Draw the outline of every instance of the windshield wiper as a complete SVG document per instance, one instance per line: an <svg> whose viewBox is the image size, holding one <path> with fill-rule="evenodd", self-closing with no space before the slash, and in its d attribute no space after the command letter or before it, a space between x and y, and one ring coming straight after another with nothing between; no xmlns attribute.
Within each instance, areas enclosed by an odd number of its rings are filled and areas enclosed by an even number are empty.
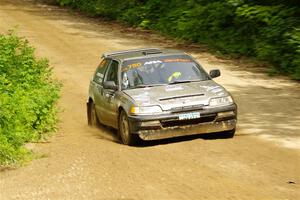
<svg viewBox="0 0 300 200"><path fill-rule="evenodd" d="M138 85L131 88L133 89L138 88L145 88L149 87L162 86L167 84L152 84L148 85L140 84L142 85Z"/></svg>
<svg viewBox="0 0 300 200"><path fill-rule="evenodd" d="M169 85L174 84L187 83L194 82L203 81L200 79L196 79L198 80L182 80L174 81L168 84L171 84Z"/></svg>

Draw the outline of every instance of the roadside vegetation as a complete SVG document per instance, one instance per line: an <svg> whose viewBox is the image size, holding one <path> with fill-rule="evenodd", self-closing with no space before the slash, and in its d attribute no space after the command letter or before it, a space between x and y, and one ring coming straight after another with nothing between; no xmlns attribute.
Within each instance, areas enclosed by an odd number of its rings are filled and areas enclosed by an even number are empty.
<svg viewBox="0 0 300 200"><path fill-rule="evenodd" d="M93 16L97 16L106 17L110 19L121 21L133 26L156 30L171 36L188 41L205 44L225 54L249 56L271 63L274 67L272 71L273 74L283 74L290 75L293 79L300 80L300 5L298 0L188 0L173 0L169 1L153 0L56 0L61 5L67 5L85 12Z"/></svg>
<svg viewBox="0 0 300 200"><path fill-rule="evenodd" d="M29 45L28 41L15 35L13 32L6 34L0 34L0 166L17 165L32 158L32 153L24 147L25 143L32 142L36 142L44 138L55 130L55 126L57 121L57 115L56 103L59 97L60 85L51 78L51 70L46 59L37 59L34 54L34 48Z"/></svg>

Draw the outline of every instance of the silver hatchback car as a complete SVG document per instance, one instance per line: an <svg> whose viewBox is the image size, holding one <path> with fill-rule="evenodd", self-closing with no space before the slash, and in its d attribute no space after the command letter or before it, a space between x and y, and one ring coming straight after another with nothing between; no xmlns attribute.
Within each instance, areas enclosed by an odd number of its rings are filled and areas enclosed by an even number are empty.
<svg viewBox="0 0 300 200"><path fill-rule="evenodd" d="M221 86L211 79L220 76L220 70L212 70L209 74L189 55L181 51L160 49L156 48L150 48L148 49L141 49L106 53L102 56L102 60L95 72L90 81L89 92L87 103L87 109L88 125L95 126L100 123L117 129L120 138L123 144L132 145L139 139L146 140L154 140L188 135L210 133L220 134L224 137L230 138L234 136L237 120L237 107L231 95Z"/></svg>

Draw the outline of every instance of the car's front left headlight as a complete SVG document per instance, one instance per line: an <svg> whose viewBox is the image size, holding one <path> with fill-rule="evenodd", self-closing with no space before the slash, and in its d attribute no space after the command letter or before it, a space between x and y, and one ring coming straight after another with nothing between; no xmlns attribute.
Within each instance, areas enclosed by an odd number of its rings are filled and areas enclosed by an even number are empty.
<svg viewBox="0 0 300 200"><path fill-rule="evenodd" d="M218 106L222 105L229 104L233 103L233 100L231 96L225 96L227 97L223 97L213 98L211 99L209 105L212 106Z"/></svg>
<svg viewBox="0 0 300 200"><path fill-rule="evenodd" d="M132 108L131 106L130 112L131 114L136 115L145 115L158 114L162 112L162 109L158 106L133 106Z"/></svg>

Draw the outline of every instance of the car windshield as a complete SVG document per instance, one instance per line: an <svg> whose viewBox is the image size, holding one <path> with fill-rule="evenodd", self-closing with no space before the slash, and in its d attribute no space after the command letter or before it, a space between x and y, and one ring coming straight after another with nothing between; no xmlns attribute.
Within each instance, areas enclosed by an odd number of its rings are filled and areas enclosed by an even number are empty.
<svg viewBox="0 0 300 200"><path fill-rule="evenodd" d="M195 62L191 58L187 56L167 56L163 57L151 58L133 60L123 62L121 78L122 76L122 89L129 89L145 87L149 87L161 85L183 83L197 81L202 81L210 79L204 70Z"/></svg>

